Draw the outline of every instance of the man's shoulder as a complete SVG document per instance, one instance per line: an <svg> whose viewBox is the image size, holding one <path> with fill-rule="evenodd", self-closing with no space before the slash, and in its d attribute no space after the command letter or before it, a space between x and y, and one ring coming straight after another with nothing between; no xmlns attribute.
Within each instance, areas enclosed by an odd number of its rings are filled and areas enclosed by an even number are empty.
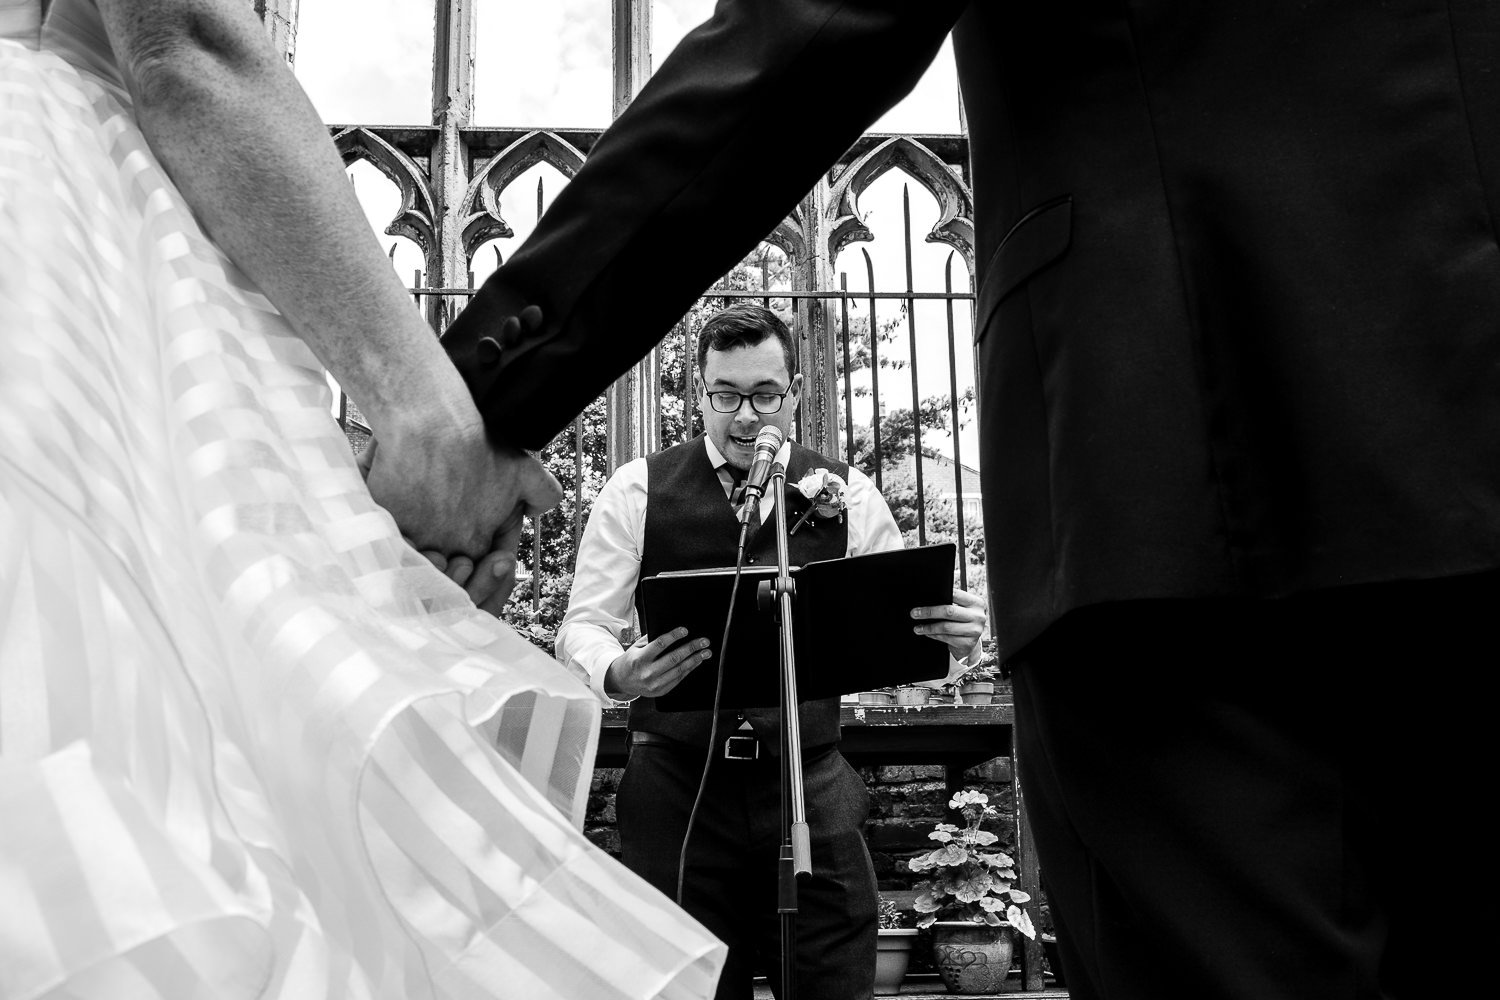
<svg viewBox="0 0 1500 1000"><path fill-rule="evenodd" d="M654 452L641 459L635 460L657 467L674 466L701 456L706 456L704 437L700 434L681 443Z"/></svg>
<svg viewBox="0 0 1500 1000"><path fill-rule="evenodd" d="M642 457L630 460L617 468L607 479L605 485L604 490L626 490L645 483L647 479L647 458Z"/></svg>

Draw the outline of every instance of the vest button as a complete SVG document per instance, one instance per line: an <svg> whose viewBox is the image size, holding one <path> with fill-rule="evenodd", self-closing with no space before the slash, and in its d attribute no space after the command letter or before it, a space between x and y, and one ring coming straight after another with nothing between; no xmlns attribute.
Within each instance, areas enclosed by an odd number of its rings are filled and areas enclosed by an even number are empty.
<svg viewBox="0 0 1500 1000"><path fill-rule="evenodd" d="M484 366L489 367L498 364L501 356L501 348L499 342L494 337L485 337L480 339L476 347L477 360Z"/></svg>

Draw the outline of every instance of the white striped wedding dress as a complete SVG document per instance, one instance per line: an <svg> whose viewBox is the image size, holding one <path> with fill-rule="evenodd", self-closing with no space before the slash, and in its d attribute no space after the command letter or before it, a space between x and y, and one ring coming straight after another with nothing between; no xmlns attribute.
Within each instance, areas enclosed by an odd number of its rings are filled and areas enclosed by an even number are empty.
<svg viewBox="0 0 1500 1000"><path fill-rule="evenodd" d="M592 846L579 831L597 737L597 703L583 685L501 623L471 607L464 594L403 543L391 519L370 500L329 408L329 391L313 355L205 236L141 138L90 0L57 0L44 18L37 0L0 0L0 1000L255 998L497 998L579 1000L711 996L724 948L669 901Z"/></svg>

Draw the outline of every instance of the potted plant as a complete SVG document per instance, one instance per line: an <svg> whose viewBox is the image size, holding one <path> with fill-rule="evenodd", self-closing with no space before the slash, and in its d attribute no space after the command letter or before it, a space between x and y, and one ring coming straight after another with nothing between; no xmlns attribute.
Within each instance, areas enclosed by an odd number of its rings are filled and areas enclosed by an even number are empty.
<svg viewBox="0 0 1500 1000"><path fill-rule="evenodd" d="M1009 973L1013 950L1012 929L1035 939L1035 927L1022 905L1030 900L1030 894L1013 887L1017 877L1013 860L1000 851L985 850L1000 839L981 825L999 815L984 793L966 788L952 797L948 806L964 815L964 827L940 822L928 838L940 842L940 846L908 862L911 871L931 874L931 878L916 885L917 927L933 929L934 962L949 992L963 994L988 993L1000 990Z"/></svg>
<svg viewBox="0 0 1500 1000"><path fill-rule="evenodd" d="M929 701L932 691L929 687L922 685L901 685L895 688L895 703L904 706L915 706L926 705Z"/></svg>
<svg viewBox="0 0 1500 1000"><path fill-rule="evenodd" d="M916 928L903 927L901 915L894 900L881 895L879 903L877 948L874 993L881 996L897 994L908 967L912 943L917 932Z"/></svg>
<svg viewBox="0 0 1500 1000"><path fill-rule="evenodd" d="M957 678L953 684L964 705L988 705L992 703L996 680L1000 672L1000 666L996 643L994 639L984 639L983 644L984 653L980 660Z"/></svg>

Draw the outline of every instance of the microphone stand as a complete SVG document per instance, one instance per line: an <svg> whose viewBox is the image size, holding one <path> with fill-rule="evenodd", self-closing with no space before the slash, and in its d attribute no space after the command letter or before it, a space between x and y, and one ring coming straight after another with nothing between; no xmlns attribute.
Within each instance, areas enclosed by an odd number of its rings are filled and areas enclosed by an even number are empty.
<svg viewBox="0 0 1500 1000"><path fill-rule="evenodd" d="M772 610L780 632L781 786L783 840L778 867L778 908L781 938L781 998L795 1000L795 917L798 910L796 877L811 874L810 834L806 818L802 755L795 661L793 603L796 588L790 574L787 517L785 507L785 468L779 463L773 467L770 483L774 498L778 574L774 583L761 582L758 592L759 607Z"/></svg>

